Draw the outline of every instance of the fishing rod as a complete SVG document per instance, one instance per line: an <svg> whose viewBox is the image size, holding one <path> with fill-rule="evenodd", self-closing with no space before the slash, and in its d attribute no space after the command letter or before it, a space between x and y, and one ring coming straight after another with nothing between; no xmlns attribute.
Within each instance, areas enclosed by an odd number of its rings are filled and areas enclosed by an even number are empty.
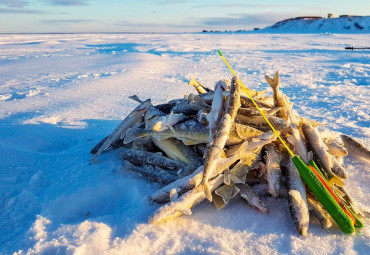
<svg viewBox="0 0 370 255"><path fill-rule="evenodd" d="M294 164L303 180L334 220L339 226L343 232L349 234L355 232L355 228L362 228L363 226L362 222L357 217L345 204L330 186L326 179L322 174L314 161L310 160L307 165L302 161L298 155L295 155L289 147L281 137L278 131L274 127L252 97L245 85L244 85L221 52L219 49L218 52L230 70L232 74L236 77L242 88L246 93L272 130L291 156Z"/></svg>

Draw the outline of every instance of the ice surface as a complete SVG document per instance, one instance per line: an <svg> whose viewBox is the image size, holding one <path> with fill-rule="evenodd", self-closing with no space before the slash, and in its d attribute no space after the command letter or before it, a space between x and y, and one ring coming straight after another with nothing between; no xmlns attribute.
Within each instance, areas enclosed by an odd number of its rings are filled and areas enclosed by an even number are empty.
<svg viewBox="0 0 370 255"><path fill-rule="evenodd" d="M207 200L193 209L193 214L162 226L148 225L148 217L159 207L146 199L160 187L137 175L120 171L120 160L117 151L103 153L94 164L90 164L90 149L113 130L129 112L138 105L127 97L136 93L141 99L151 98L154 104L163 103L175 98L182 98L184 93L195 92L193 87L186 84L192 73L203 84L211 88L219 79L232 78L216 50L220 49L248 87L271 92L263 77L278 70L281 75L281 89L290 99L299 114L323 123L324 127L359 138L365 145L370 146L370 67L368 51L344 51L345 46L368 45L368 35L310 34L299 35L262 34L54 34L0 35L0 253L43 254L271 254L281 253L302 254L364 254L370 250L370 241L360 235L346 236L335 225L328 232L321 230L319 222L311 221L308 237L299 237L290 218L287 199L268 198L266 202L271 211L267 216L250 207L242 200L234 200L221 210L217 210ZM370 212L370 164L351 155L343 160L349 175L347 188L362 210ZM364 234L370 237L370 230L366 222Z"/></svg>

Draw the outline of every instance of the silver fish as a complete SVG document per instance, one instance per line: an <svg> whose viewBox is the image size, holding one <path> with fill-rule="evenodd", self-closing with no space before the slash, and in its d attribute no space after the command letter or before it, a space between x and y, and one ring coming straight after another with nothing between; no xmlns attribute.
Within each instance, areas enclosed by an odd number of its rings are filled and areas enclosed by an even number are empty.
<svg viewBox="0 0 370 255"><path fill-rule="evenodd" d="M348 175L346 171L343 167L336 159L334 156L332 156L333 166L331 170L332 170L333 174L334 174L338 177L342 179L348 179Z"/></svg>
<svg viewBox="0 0 370 255"><path fill-rule="evenodd" d="M275 135L272 131L268 131L268 132L262 134L256 137L250 138L252 139L245 141L247 142L247 146L245 151L253 151L260 148L265 145L270 143L276 140L277 137ZM246 142L231 146L230 146L226 152L227 157L229 157L240 150L240 146L244 146L242 145Z"/></svg>
<svg viewBox="0 0 370 255"><path fill-rule="evenodd" d="M370 150L367 148L362 144L351 137L343 134L340 136L344 144L344 145L350 153L358 157L360 157L367 160L370 160Z"/></svg>
<svg viewBox="0 0 370 255"><path fill-rule="evenodd" d="M149 221L150 223L155 224L166 222L175 219L183 214L187 215L191 215L191 208L197 204L203 201L206 197L202 185L200 185L187 192L181 196L177 199L159 208L152 216ZM210 191L213 191L223 184L224 177L222 173L214 179L209 182Z"/></svg>
<svg viewBox="0 0 370 255"><path fill-rule="evenodd" d="M292 104L290 104L288 99L285 95L281 95L284 101L286 113L290 128L290 134L292 135L287 138L288 142L292 144L296 153L298 154L303 161L307 164L309 160L308 157L307 145L304 141L298 128L299 124L299 120L296 118L294 112L293 114Z"/></svg>
<svg viewBox="0 0 370 255"><path fill-rule="evenodd" d="M171 190L176 189L179 194L184 193L185 190L189 190L199 185L202 180L203 176L203 166L200 166L191 174L178 179L171 183L163 187L151 195L150 194L149 199L155 202L160 203L164 203L169 202Z"/></svg>
<svg viewBox="0 0 370 255"><path fill-rule="evenodd" d="M237 115L235 119L235 121L241 124L248 125L264 131L268 130L272 130L271 129L267 123L263 116L256 116L248 117L241 115ZM278 130L282 130L288 127L288 122L281 118L273 116L266 116L269 120Z"/></svg>
<svg viewBox="0 0 370 255"><path fill-rule="evenodd" d="M164 114L168 114L170 113L172 108L181 101L184 99L176 99L168 102L169 103L160 104L153 106L152 105L148 108L153 107L155 108ZM137 102L142 103L143 101L136 95L131 95L133 96L129 96L129 98Z"/></svg>
<svg viewBox="0 0 370 255"><path fill-rule="evenodd" d="M344 157L348 155L348 150L343 146L337 142L336 141L332 141L328 143L326 143L326 144L328 148L328 152L334 156L339 157Z"/></svg>
<svg viewBox="0 0 370 255"><path fill-rule="evenodd" d="M307 198L308 206L309 211L313 213L320 222L322 228L325 229L329 228L332 226L331 217L327 211L323 208L317 199L308 196Z"/></svg>
<svg viewBox="0 0 370 255"><path fill-rule="evenodd" d="M146 151L152 152L158 149L151 139L145 138L140 138L135 140L132 143L131 149L145 150Z"/></svg>
<svg viewBox="0 0 370 255"><path fill-rule="evenodd" d="M263 134L263 132L257 129L250 126L241 124L234 122L232 125L230 129L229 138L226 144L229 146L232 145L238 144L248 139L253 138L259 136Z"/></svg>
<svg viewBox="0 0 370 255"><path fill-rule="evenodd" d="M138 120L143 118L144 113L146 112L148 108L151 103L151 99L147 99L138 106L127 116L104 142L95 154L91 161L93 161L104 151L108 149L111 145L113 143L120 138L121 135L126 133L127 130L132 127L133 124L137 123Z"/></svg>
<svg viewBox="0 0 370 255"><path fill-rule="evenodd" d="M334 187L337 192L340 191L340 193L342 193L341 197L344 201L346 205L352 209L355 214L361 215L365 216L364 213L356 204L347 191L343 186L338 185L334 183Z"/></svg>
<svg viewBox="0 0 370 255"><path fill-rule="evenodd" d="M121 170L124 172L127 171L131 171L136 172L145 177L157 183L161 184L166 185L173 182L178 178L176 175L168 173L168 172L160 168L151 166L150 165L138 166L134 165L128 161L124 160L122 166Z"/></svg>
<svg viewBox="0 0 370 255"><path fill-rule="evenodd" d="M261 116L261 114L258 110L249 108L241 107L240 107L238 111L238 115L243 115L247 117L257 116ZM284 107L275 107L271 109L267 108L260 108L263 113L268 116L272 116L274 115Z"/></svg>
<svg viewBox="0 0 370 255"><path fill-rule="evenodd" d="M269 209L264 202L260 196L255 192L254 191L252 187L251 187L247 184L243 184L241 185L237 185L240 190L240 196L244 199L252 206L260 211L264 213L268 213L269 211Z"/></svg>
<svg viewBox="0 0 370 255"><path fill-rule="evenodd" d="M169 129L174 132L173 129L173 125L174 125L188 118L188 117L182 114L183 113L177 114L173 114L173 112L172 111L169 115L163 116L162 116L153 124L152 129L157 132L162 131Z"/></svg>
<svg viewBox="0 0 370 255"><path fill-rule="evenodd" d="M279 76L279 72L277 71L274 76L274 78L272 78L267 75L265 75L265 78L268 83L271 87L273 91L274 105L275 107L279 107L281 106L285 107L286 106L285 101L283 95L284 94L280 92L279 87L279 82L280 78ZM287 118L287 114L286 109L283 109L277 113L277 116L283 118Z"/></svg>
<svg viewBox="0 0 370 255"><path fill-rule="evenodd" d="M339 157L344 157L348 155L348 151L344 146L342 139L340 137L340 133L336 132L326 129L319 131L322 138L324 142L327 146L328 148L328 152L334 156Z"/></svg>
<svg viewBox="0 0 370 255"><path fill-rule="evenodd" d="M231 85L230 88L230 96L228 96L226 104L225 112L229 114L231 116L231 120L233 124L235 117L236 116L241 105L240 100L241 87L239 81L238 83L238 79L234 76L232 79Z"/></svg>
<svg viewBox="0 0 370 255"><path fill-rule="evenodd" d="M255 106L251 99L247 96L245 96L241 95L240 97L241 105L245 107L254 109L255 107ZM267 100L261 101L263 100L254 99L254 100L259 107L264 108L273 108L274 106L273 102L270 101L272 100Z"/></svg>
<svg viewBox="0 0 370 255"><path fill-rule="evenodd" d="M181 113L187 115L196 115L198 111L204 108L204 106L199 104L193 103L189 103L189 100L186 98L178 102L177 103L171 110L172 112L177 113Z"/></svg>
<svg viewBox="0 0 370 255"><path fill-rule="evenodd" d="M194 165L198 166L202 164L203 164L202 160L199 158L194 149L188 146L186 146L180 141L174 138L172 138L160 140L152 136L152 140L154 144L164 152L165 152L168 157L170 158L189 165Z"/></svg>
<svg viewBox="0 0 370 255"><path fill-rule="evenodd" d="M204 176L203 180L205 189L207 197L210 199L210 195L207 191L207 184L209 176L208 173L214 171L208 167L215 163L211 163L208 165L207 161L208 157L212 154L215 148L213 147L216 146L222 150L219 152L223 152L223 149L227 141L230 131L231 123L233 123L234 119L237 114L239 107L241 106L240 101L240 84L235 76L232 79L231 88L230 86L229 96L227 97L227 101L225 105L225 114L220 122L220 126L218 127L211 128L211 123L209 123L210 131L210 142L211 146L206 156L206 162L204 172ZM218 83L215 88L217 88L226 86L225 90L227 89L229 84L226 82L222 83ZM219 113L223 113L223 109L220 109ZM214 104L212 102L212 112ZM218 107L216 103L216 109Z"/></svg>
<svg viewBox="0 0 370 255"><path fill-rule="evenodd" d="M228 134L231 126L231 117L229 114L225 114L221 121L216 133L215 134L207 152L206 157L206 161L204 167L203 181L204 191L208 199L212 202L212 197L208 182L209 179L216 167L217 161L219 158L228 138Z"/></svg>
<svg viewBox="0 0 370 255"><path fill-rule="evenodd" d="M216 83L215 88L214 95L212 103L212 107L211 110L207 116L209 131L210 133L209 137L209 141L213 140L212 139L213 134L219 124L224 113L224 97L223 92L225 92L229 86L228 81L220 80L220 81Z"/></svg>
<svg viewBox="0 0 370 255"><path fill-rule="evenodd" d="M173 126L173 131L169 130L159 131L161 132L156 132L151 129L143 129L139 128L129 129L126 134L124 141L125 144L130 142L138 138L144 138L142 137L152 136L158 139L176 138L183 141L186 145L186 139L195 142L192 144L204 143L208 143L208 130L207 126L201 124L195 120L191 119L187 121Z"/></svg>
<svg viewBox="0 0 370 255"><path fill-rule="evenodd" d="M176 170L176 171L185 166L187 166L185 164L171 159L160 155L156 153L153 153L145 151L132 149L124 149L121 155L123 159L127 160L134 164L139 165L151 165L155 167L158 167L170 170Z"/></svg>
<svg viewBox="0 0 370 255"><path fill-rule="evenodd" d="M287 172L286 174L287 180L288 198L289 208L291 216L299 234L306 235L308 230L309 220L309 215L306 194L305 186L301 179L298 171L294 165L291 159L289 159L287 167Z"/></svg>
<svg viewBox="0 0 370 255"><path fill-rule="evenodd" d="M333 164L331 155L327 152L328 150L327 146L325 144L316 128L312 127L313 126L309 123L302 123L302 130L306 139L308 143L315 153L323 166L329 180L330 179L334 176L331 170L333 166Z"/></svg>
<svg viewBox="0 0 370 255"><path fill-rule="evenodd" d="M308 154L307 147L302 137L296 124L295 123L291 123L290 126L291 130L290 131L292 135L287 138L288 142L292 144L293 145L295 150L302 160L307 164L309 160L308 158Z"/></svg>
<svg viewBox="0 0 370 255"><path fill-rule="evenodd" d="M267 196L271 195L268 190L268 184L266 183L261 183L253 185L253 189L255 192L261 196ZM282 197L287 198L287 190L285 186L281 186L279 192L278 197Z"/></svg>
<svg viewBox="0 0 370 255"><path fill-rule="evenodd" d="M271 144L270 144L265 147L266 149L266 162L267 174L267 178L269 189L268 188L269 193L275 197L278 197L279 195L281 184L281 177L282 175L280 167L280 163L281 157L279 153L277 152L275 147Z"/></svg>

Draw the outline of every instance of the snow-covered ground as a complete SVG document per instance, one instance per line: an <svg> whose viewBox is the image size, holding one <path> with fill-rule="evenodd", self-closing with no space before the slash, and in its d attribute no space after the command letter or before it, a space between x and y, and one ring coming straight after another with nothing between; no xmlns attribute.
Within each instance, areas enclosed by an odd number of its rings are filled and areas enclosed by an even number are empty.
<svg viewBox="0 0 370 255"><path fill-rule="evenodd" d="M368 47L368 35L317 34L313 35L241 34L66 34L10 35L2 34L0 40L0 254L136 254L365 254L369 254L370 240L360 234L349 236L341 233L336 226L324 232L316 221L311 221L308 237L298 236L290 216L286 199L266 198L271 212L265 216L240 200L234 200L220 211L207 201L195 207L191 216L183 216L173 222L158 226L148 225L148 218L159 206L148 202L147 197L159 187L134 173L121 172L119 154L115 151L103 153L96 163L90 164L90 149L101 139L110 133L137 104L127 97L136 93L142 99L151 98L154 104L163 103L193 91L187 82L191 74L210 87L220 79L232 77L216 50L221 49L247 86L260 90L268 88L263 76L280 70L282 91L289 96L299 114L323 123L324 127L357 137L366 145L370 146L370 72L369 51L344 51L345 46ZM345 158L345 165L349 175L346 187L363 210L370 212L370 163L358 159L352 155ZM365 222L364 235L370 236L370 224Z"/></svg>

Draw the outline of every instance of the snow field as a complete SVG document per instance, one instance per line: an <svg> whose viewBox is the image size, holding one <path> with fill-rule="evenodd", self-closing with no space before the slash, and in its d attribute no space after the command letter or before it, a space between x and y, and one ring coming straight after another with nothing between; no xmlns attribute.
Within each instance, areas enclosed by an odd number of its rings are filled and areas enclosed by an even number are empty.
<svg viewBox="0 0 370 255"><path fill-rule="evenodd" d="M149 202L146 197L160 187L135 174L121 171L119 151L104 152L94 164L90 163L90 149L101 139L108 135L137 104L127 97L136 93L141 99L151 98L154 104L163 103L195 91L187 83L191 73L204 84L210 87L220 79L232 77L216 51L220 49L246 85L254 89L271 91L262 76L279 70L281 77L281 88L294 104L294 109L301 115L323 123L323 127L357 137L366 145L370 146L370 96L369 77L370 65L367 51L344 51L345 46L365 45L368 40L366 35L312 34L305 35L250 34L58 34L54 35L0 35L0 230L0 254L39 254L247 254L366 254L370 247L369 240L360 235L346 236L336 226L324 232L316 220L311 220L308 237L299 237L290 218L286 199L265 199L271 211L268 215L261 214L241 200L233 201L221 210L216 210L212 204L205 202L195 207L191 216L184 216L173 222L158 226L148 225L148 218L159 206ZM370 164L351 155L343 159L348 173L347 189L362 209L370 213ZM363 234L370 236L370 229L366 223Z"/></svg>

